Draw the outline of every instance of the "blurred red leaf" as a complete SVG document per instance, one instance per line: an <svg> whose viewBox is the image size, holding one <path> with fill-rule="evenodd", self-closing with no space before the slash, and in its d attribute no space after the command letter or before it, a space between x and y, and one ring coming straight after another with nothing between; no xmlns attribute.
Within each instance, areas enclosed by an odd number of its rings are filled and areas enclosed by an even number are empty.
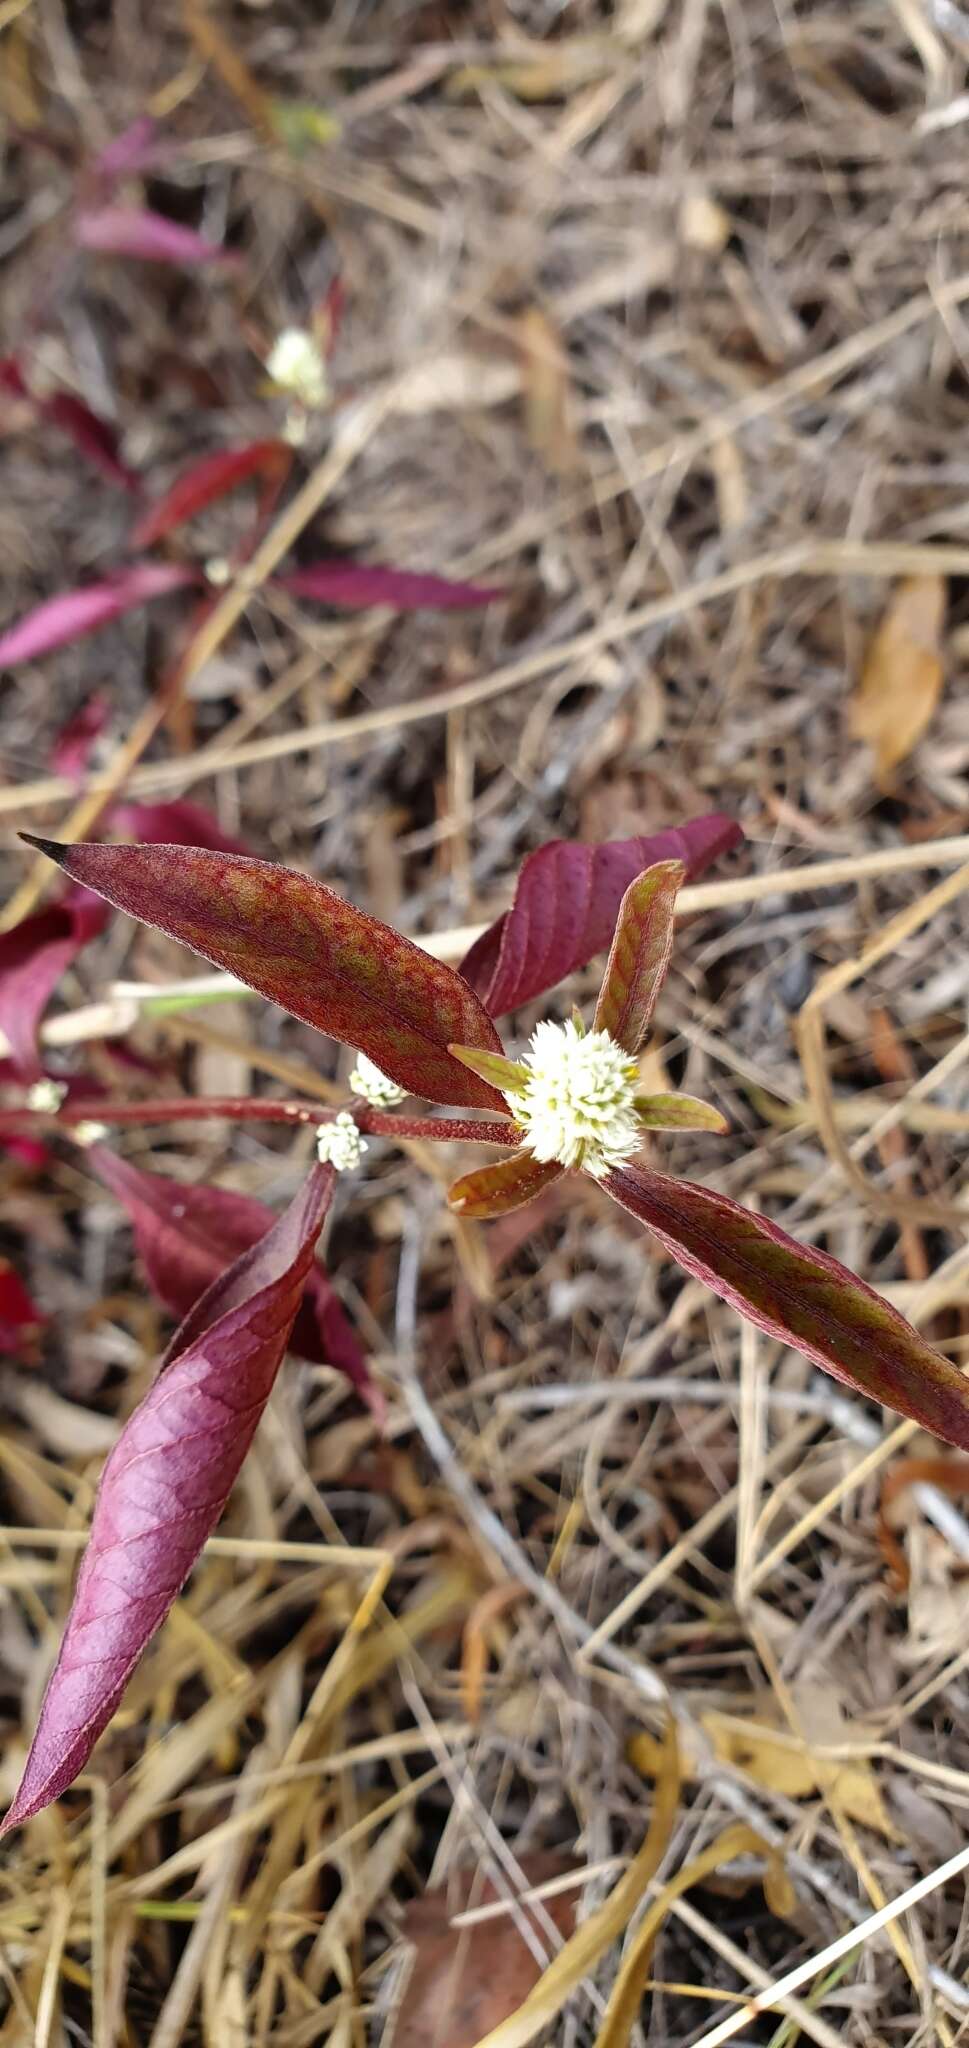
<svg viewBox="0 0 969 2048"><path fill-rule="evenodd" d="M334 558L277 575L272 581L295 597L321 601L335 607L353 609L385 605L403 613L419 609L467 609L481 607L504 595L502 590L377 565L369 566Z"/></svg>
<svg viewBox="0 0 969 2048"><path fill-rule="evenodd" d="M800 1244L775 1225L715 1191L631 1165L611 1172L602 1183L615 1200L643 1223L678 1263L770 1336L794 1347L850 1388L905 1415L944 1440L969 1449L969 1381L906 1322L899 1312L827 1253Z"/></svg>
<svg viewBox="0 0 969 2048"><path fill-rule="evenodd" d="M95 691L63 727L55 740L51 754L51 766L55 772L79 786L84 780L92 750L108 725L111 715L111 703L105 691Z"/></svg>
<svg viewBox="0 0 969 2048"><path fill-rule="evenodd" d="M625 890L643 870L660 861L682 861L689 878L695 878L723 853L739 845L744 837L740 826L716 812L650 836L593 844L561 840L548 842L526 858L519 874L513 903L472 946L459 969L493 1017L501 1016L546 992L610 944Z"/></svg>
<svg viewBox="0 0 969 2048"><path fill-rule="evenodd" d="M122 257L193 267L210 264L235 267L240 260L238 256L193 230L151 210L113 205L81 209L76 218L76 232L79 245L88 250Z"/></svg>
<svg viewBox="0 0 969 2048"><path fill-rule="evenodd" d="M273 1212L254 1197L208 1185L190 1185L142 1170L101 1144L88 1148L86 1161L116 1196L131 1220L140 1254L155 1292L170 1311L182 1318L232 1260L264 1238L276 1219ZM382 1414L382 1401L371 1379L365 1355L324 1268L315 1260L309 1270L305 1295L293 1325L291 1348L298 1356L343 1371L372 1410Z"/></svg>
<svg viewBox="0 0 969 2048"><path fill-rule="evenodd" d="M202 458L182 473L157 503L148 508L131 535L131 546L136 549L147 548L207 507L254 476L264 477L276 491L292 464L292 450L280 440L261 440L236 449L222 450Z"/></svg>
<svg viewBox="0 0 969 2048"><path fill-rule="evenodd" d="M286 1350L332 1189L333 1171L316 1166L290 1206L258 1246L244 1253L204 1295L174 1338L150 1392L131 1416L104 1467L86 1549L57 1662L46 1692L23 1778L0 1832L21 1823L60 1795L79 1773L117 1706L128 1678L152 1635L160 1626L223 1511L264 1409Z"/></svg>
<svg viewBox="0 0 969 2048"><path fill-rule="evenodd" d="M26 401L38 416L61 429L105 477L133 492L141 488L138 477L121 458L117 430L71 393L59 392L45 395L32 391L16 359L12 357L0 361L0 384L13 395Z"/></svg>
<svg viewBox="0 0 969 2048"><path fill-rule="evenodd" d="M156 123L152 116L146 114L137 118L95 156L92 165L93 173L108 186L112 185L119 179L150 167L156 158L158 146L158 132Z"/></svg>
<svg viewBox="0 0 969 2048"><path fill-rule="evenodd" d="M21 1352L47 1319L36 1306L14 1270L5 1259L0 1258L0 1353L11 1355Z"/></svg>
<svg viewBox="0 0 969 2048"><path fill-rule="evenodd" d="M594 1028L607 1031L625 1051L636 1055L642 1046L668 967L673 943L676 897L685 877L685 867L675 860L653 864L631 883L623 896L595 1013Z"/></svg>
<svg viewBox="0 0 969 2048"><path fill-rule="evenodd" d="M41 604L0 637L0 667L11 667L26 660L32 660L97 630L126 613L151 600L198 581L198 573L186 567L161 563L138 563L96 583L63 593Z"/></svg>
<svg viewBox="0 0 969 2048"><path fill-rule="evenodd" d="M86 887L92 887L118 908L164 931L312 1026L369 1055L399 1086L433 1101L505 1111L504 1099L450 1055L447 1044L457 1042L502 1050L493 1024L461 977L389 927L343 900L318 881L268 862L200 850L160 846L61 845L23 835Z"/></svg>
<svg viewBox="0 0 969 2048"><path fill-rule="evenodd" d="M113 808L110 814L112 828L129 835L141 844L164 843L204 848L215 851L244 854L247 850L244 844L223 831L216 817L202 806L185 798L151 804L123 803Z"/></svg>
<svg viewBox="0 0 969 2048"><path fill-rule="evenodd" d="M8 1041L12 1064L22 1079L36 1079L42 1071L37 1049L37 1030L48 1000L61 977L83 947L103 929L107 919L104 905L95 895L80 887L67 891L59 903L34 913L0 936L0 1030Z"/></svg>

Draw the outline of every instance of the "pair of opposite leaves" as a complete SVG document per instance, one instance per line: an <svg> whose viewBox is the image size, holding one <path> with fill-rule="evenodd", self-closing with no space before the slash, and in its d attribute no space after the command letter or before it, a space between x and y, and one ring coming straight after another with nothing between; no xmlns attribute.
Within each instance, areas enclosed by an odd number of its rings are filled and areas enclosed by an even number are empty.
<svg viewBox="0 0 969 2048"><path fill-rule="evenodd" d="M57 846L35 840L76 882L195 950L302 1019L363 1052L402 1087L435 1102L507 1113L506 1099L448 1048L472 1048L484 1067L503 1050L492 1018L536 997L615 939L600 1003L601 1020L635 1045L668 961L673 889L664 920L625 918L619 904L645 867L666 859L695 874L742 835L729 820L714 816L655 837L588 847L554 841L526 861L511 910L472 947L459 975L308 877L241 856L181 847ZM72 1783L114 1711L131 1670L170 1606L221 1513L257 1427L297 1316L333 1186L332 1169L316 1166L278 1223L207 1288L174 1337L150 1393L129 1421L105 1467L73 1605L23 1777L4 1830L36 1813ZM678 1263L772 1336L796 1346L846 1384L907 1414L945 1439L969 1448L969 1385L894 1309L837 1262L711 1190L631 1163L604 1176L604 1189L649 1228Z"/></svg>

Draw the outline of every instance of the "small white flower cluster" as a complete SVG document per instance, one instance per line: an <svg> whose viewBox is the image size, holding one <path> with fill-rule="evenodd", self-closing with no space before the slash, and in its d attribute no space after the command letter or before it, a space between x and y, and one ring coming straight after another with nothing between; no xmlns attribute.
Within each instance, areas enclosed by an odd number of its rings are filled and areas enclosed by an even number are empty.
<svg viewBox="0 0 969 2048"><path fill-rule="evenodd" d="M349 1077L349 1084L353 1091L374 1107L392 1106L405 1100L406 1091L386 1075L367 1055L360 1053Z"/></svg>
<svg viewBox="0 0 969 2048"><path fill-rule="evenodd" d="M29 1110L40 1113L56 1113L68 1095L67 1085L49 1078L43 1078L31 1084L27 1092L26 1100Z"/></svg>
<svg viewBox="0 0 969 2048"><path fill-rule="evenodd" d="M318 1159L325 1164L331 1164L338 1170L349 1170L356 1166L367 1149L367 1145L349 1112L343 1110L333 1120L319 1126L316 1134Z"/></svg>
<svg viewBox="0 0 969 2048"><path fill-rule="evenodd" d="M527 1148L539 1162L557 1161L567 1167L580 1167L597 1179L627 1162L643 1143L642 1132L634 1102L639 1080L637 1063L603 1030L584 1032L573 1020L562 1025L547 1020L537 1025L522 1063L529 1073L526 1081L506 1097Z"/></svg>
<svg viewBox="0 0 969 2048"><path fill-rule="evenodd" d="M309 410L322 406L328 397L328 382L325 362L319 345L312 333L304 328L291 327L282 331L277 338L266 361L266 368L271 379L278 388L290 394Z"/></svg>
<svg viewBox="0 0 969 2048"><path fill-rule="evenodd" d="M109 1129L107 1125L101 1122L85 1119L78 1122L73 1128L72 1135L76 1143L82 1147L86 1148L102 1142L109 1136Z"/></svg>

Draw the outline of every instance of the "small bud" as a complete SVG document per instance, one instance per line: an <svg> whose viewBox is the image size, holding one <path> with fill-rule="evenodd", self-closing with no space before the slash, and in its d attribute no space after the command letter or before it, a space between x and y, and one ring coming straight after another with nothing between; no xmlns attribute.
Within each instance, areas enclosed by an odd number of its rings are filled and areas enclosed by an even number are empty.
<svg viewBox="0 0 969 2048"><path fill-rule="evenodd" d="M223 587L230 582L232 574L232 566L226 557L213 556L205 564L205 574L210 584L216 587Z"/></svg>
<svg viewBox="0 0 969 2048"><path fill-rule="evenodd" d="M84 1148L92 1146L105 1140L109 1134L108 1126L103 1123L92 1120L82 1120L74 1127L72 1135L76 1143Z"/></svg>
<svg viewBox="0 0 969 2048"><path fill-rule="evenodd" d="M349 1084L354 1093L376 1108L398 1104L405 1099L406 1091L386 1075L367 1055L360 1053L349 1077Z"/></svg>
<svg viewBox="0 0 969 2048"><path fill-rule="evenodd" d="M333 1165L337 1170L350 1170L358 1164L362 1155L368 1148L353 1119L349 1112L342 1111L331 1121L319 1126L317 1132L317 1153L321 1163Z"/></svg>
<svg viewBox="0 0 969 2048"><path fill-rule="evenodd" d="M32 1084L27 1092L26 1098L27 1106L30 1110L41 1113L56 1113L66 1098L68 1091L66 1085L48 1078L43 1078Z"/></svg>
<svg viewBox="0 0 969 2048"><path fill-rule="evenodd" d="M308 409L318 408L326 402L329 392L325 362L317 341L307 329L293 327L284 330L277 338L266 361L267 371L276 388L291 395Z"/></svg>

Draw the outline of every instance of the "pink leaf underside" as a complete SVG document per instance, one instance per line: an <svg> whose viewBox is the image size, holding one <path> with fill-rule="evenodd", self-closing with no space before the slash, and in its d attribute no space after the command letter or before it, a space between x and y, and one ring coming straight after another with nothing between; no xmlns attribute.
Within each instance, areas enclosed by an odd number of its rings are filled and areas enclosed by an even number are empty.
<svg viewBox="0 0 969 2048"><path fill-rule="evenodd" d="M193 230L151 210L112 205L83 209L76 217L77 238L81 247L91 251L123 257L190 267L205 265L237 266L239 257Z"/></svg>
<svg viewBox="0 0 969 2048"><path fill-rule="evenodd" d="M792 1346L855 1391L901 1413L944 1440L969 1450L969 1381L906 1322L902 1315L830 1255L798 1243L775 1225L720 1194L691 1182L674 1180L636 1165L612 1172L603 1183L609 1194L648 1228L678 1264L769 1335Z"/></svg>
<svg viewBox="0 0 969 2048"><path fill-rule="evenodd" d="M183 1318L232 1260L264 1239L274 1222L274 1213L254 1197L207 1185L189 1185L142 1170L103 1145L89 1147L85 1160L121 1202L132 1224L141 1258L155 1293L172 1313ZM341 1370L372 1409L379 1411L381 1404L362 1348L324 1268L315 1260L309 1271L305 1295L294 1322L290 1347L297 1356Z"/></svg>
<svg viewBox="0 0 969 2048"><path fill-rule="evenodd" d="M558 1162L539 1163L527 1150L521 1150L464 1176L451 1186L448 1197L449 1204L464 1217L483 1220L505 1215L525 1205L561 1177L565 1170Z"/></svg>
<svg viewBox="0 0 969 2048"><path fill-rule="evenodd" d="M158 127L152 116L146 114L139 117L101 150L93 159L92 170L105 185L111 185L119 179L149 168L155 161L158 151Z"/></svg>
<svg viewBox="0 0 969 2048"><path fill-rule="evenodd" d="M147 510L134 529L129 543L134 550L149 547L206 508L254 477L261 477L277 486L292 464L292 450L280 440L262 440L239 448L222 450L202 458L183 472L157 502Z"/></svg>
<svg viewBox="0 0 969 2048"><path fill-rule="evenodd" d="M96 631L134 608L198 581L198 572L175 564L139 563L99 582L57 595L35 608L0 637L0 667L11 667L26 660L33 660Z"/></svg>
<svg viewBox="0 0 969 2048"><path fill-rule="evenodd" d="M610 945L624 891L643 870L660 861L679 860L693 880L721 855L742 843L743 831L733 820L715 812L653 835L593 844L562 840L549 842L527 857L519 874L513 905L472 945L460 968L492 1016L499 1017L539 997Z"/></svg>
<svg viewBox="0 0 969 2048"><path fill-rule="evenodd" d="M317 1029L365 1053L401 1086L430 1100L505 1112L504 1099L448 1053L452 1041L502 1050L493 1024L460 976L384 924L355 908L316 880L268 862L203 850L163 846L59 845L30 838L72 876L122 910L167 933Z"/></svg>
<svg viewBox="0 0 969 2048"><path fill-rule="evenodd" d="M24 1348L25 1339L40 1327L46 1319L33 1301L14 1269L4 1260L0 1258L0 1354L14 1356Z"/></svg>
<svg viewBox="0 0 969 2048"><path fill-rule="evenodd" d="M595 1028L606 1030L624 1050L635 1055L642 1046L669 965L673 941L676 898L686 874L682 863L671 861L653 864L632 882L623 897L595 1013Z"/></svg>
<svg viewBox="0 0 969 2048"><path fill-rule="evenodd" d="M51 766L53 771L78 786L83 782L93 750L110 722L111 716L111 702L105 691L95 691L61 729L55 740L51 753Z"/></svg>
<svg viewBox="0 0 969 2048"><path fill-rule="evenodd" d="M33 914L0 936L0 1029L8 1041L12 1061L20 1079L34 1080L42 1073L37 1046L38 1025L51 995L64 972L82 950L104 927L106 920L105 906L94 894L77 887L68 890L59 902Z"/></svg>
<svg viewBox="0 0 969 2048"><path fill-rule="evenodd" d="M59 1796L77 1776L117 1706L130 1673L168 1611L217 1522L251 1443L289 1340L332 1188L332 1170L316 1167L262 1244L247 1252L209 1289L172 1343L164 1369L126 1425L104 1468L75 1595L22 1780L1 1831L18 1825Z"/></svg>
<svg viewBox="0 0 969 2048"><path fill-rule="evenodd" d="M419 609L470 609L483 606L506 594L502 590L389 567L334 559L286 572L274 579L277 585L298 598L320 601L341 609L387 606L403 613Z"/></svg>

